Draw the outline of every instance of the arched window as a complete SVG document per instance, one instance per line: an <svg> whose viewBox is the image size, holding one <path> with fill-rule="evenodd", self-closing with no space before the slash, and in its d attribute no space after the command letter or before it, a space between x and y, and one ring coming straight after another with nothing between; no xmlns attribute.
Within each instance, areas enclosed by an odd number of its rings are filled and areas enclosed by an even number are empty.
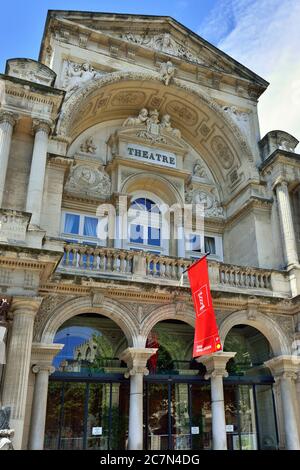
<svg viewBox="0 0 300 470"><path fill-rule="evenodd" d="M139 197L132 202L129 212L129 218L128 223L129 227L128 232L129 243L131 248L145 249L149 251L160 253L162 250L161 223L162 223L160 210L158 206L154 201L147 198Z"/></svg>

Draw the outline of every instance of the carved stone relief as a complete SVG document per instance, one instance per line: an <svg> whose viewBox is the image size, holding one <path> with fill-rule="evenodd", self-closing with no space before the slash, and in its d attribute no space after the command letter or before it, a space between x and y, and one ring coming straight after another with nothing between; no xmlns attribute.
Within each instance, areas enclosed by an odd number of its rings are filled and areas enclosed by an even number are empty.
<svg viewBox="0 0 300 470"><path fill-rule="evenodd" d="M78 64L77 62L66 61L65 70L65 74L64 78L63 87L67 92L67 96L68 95L77 89L81 87L87 82L93 79L105 74L105 72L96 71L89 63Z"/></svg>
<svg viewBox="0 0 300 470"><path fill-rule="evenodd" d="M160 64L160 71L159 71L161 79L165 84L167 87L175 74L175 67L171 61L167 61Z"/></svg>
<svg viewBox="0 0 300 470"><path fill-rule="evenodd" d="M181 102L176 100L172 100L174 101L169 102L166 107L166 111L170 114L174 114L182 121L188 126L193 126L197 124L198 118L197 113L193 110L185 105Z"/></svg>
<svg viewBox="0 0 300 470"><path fill-rule="evenodd" d="M43 326L47 324L48 319L52 316L53 312L59 304L63 304L65 302L75 297L73 296L69 296L67 297L63 295L50 295L45 297L37 314L35 317L34 326L34 330L33 335L34 341L40 341L43 330Z"/></svg>
<svg viewBox="0 0 300 470"><path fill-rule="evenodd" d="M94 155L96 153L97 147L94 143L93 141L93 137L90 137L86 139L82 145L81 143L80 150L84 153L90 154Z"/></svg>
<svg viewBox="0 0 300 470"><path fill-rule="evenodd" d="M220 163L224 169L228 169L232 166L234 161L234 157L231 152L227 144L224 139L220 136L214 136L211 142L211 146L213 151L216 155L218 158Z"/></svg>
<svg viewBox="0 0 300 470"><path fill-rule="evenodd" d="M111 102L112 106L137 106L143 103L145 99L145 95L146 96L144 92L136 91L131 91L125 90L127 91L122 91L117 93L112 99Z"/></svg>
<svg viewBox="0 0 300 470"><path fill-rule="evenodd" d="M185 195L185 201L189 204L203 204L204 208L204 213L205 217L223 217L224 213L223 209L220 204L214 190L210 191L190 185L186 190Z"/></svg>
<svg viewBox="0 0 300 470"><path fill-rule="evenodd" d="M204 179L209 180L208 174L206 169L200 159L198 159L194 164L192 174L193 177L200 178Z"/></svg>
<svg viewBox="0 0 300 470"><path fill-rule="evenodd" d="M81 164L76 164L72 169L69 176L65 186L65 191L67 192L99 198L104 198L110 195L111 191L111 181L109 176L106 172L103 167L93 168L87 165Z"/></svg>
<svg viewBox="0 0 300 470"><path fill-rule="evenodd" d="M143 126L146 128L145 131L140 132L136 135L152 142L166 142L166 140L162 140L164 136L160 136L161 131L169 135L178 139L182 138L180 130L172 127L171 122L171 118L169 114L164 114L159 121L159 112L155 109L149 112L147 108L143 108L140 112L138 116L134 117L129 117L123 122L123 127L128 127Z"/></svg>
<svg viewBox="0 0 300 470"><path fill-rule="evenodd" d="M234 121L237 124L247 137L249 140L251 137L250 132L250 128L249 124L251 113L250 111L246 112L239 110L234 106L228 107L230 106L224 106L223 109Z"/></svg>
<svg viewBox="0 0 300 470"><path fill-rule="evenodd" d="M210 53L201 51L201 56L198 51L193 51L191 47L180 43L173 38L170 33L166 32L164 33L152 35L148 34L121 33L120 38L129 42L159 51L179 58L200 65L209 66L214 69L220 71L231 71L231 68L220 60L213 57Z"/></svg>

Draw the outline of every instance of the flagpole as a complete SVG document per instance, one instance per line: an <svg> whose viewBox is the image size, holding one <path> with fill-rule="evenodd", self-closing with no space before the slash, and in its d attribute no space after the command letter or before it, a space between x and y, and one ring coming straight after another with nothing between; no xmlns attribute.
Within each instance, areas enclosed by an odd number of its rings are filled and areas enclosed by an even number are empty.
<svg viewBox="0 0 300 470"><path fill-rule="evenodd" d="M205 258L210 255L210 252L207 252L199 259L195 262L191 264L188 268L182 271L178 286L179 285L181 288L183 285L183 277L186 272L191 268L193 267Z"/></svg>
<svg viewBox="0 0 300 470"><path fill-rule="evenodd" d="M203 256L193 263L187 268L183 271L182 270L182 274L185 274L189 269L193 267L205 258L210 255L210 252L208 252L203 255Z"/></svg>

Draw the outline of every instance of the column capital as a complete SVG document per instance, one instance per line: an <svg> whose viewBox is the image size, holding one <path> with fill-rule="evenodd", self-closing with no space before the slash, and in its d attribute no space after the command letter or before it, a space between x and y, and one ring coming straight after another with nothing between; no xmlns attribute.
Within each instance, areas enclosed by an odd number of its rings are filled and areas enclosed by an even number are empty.
<svg viewBox="0 0 300 470"><path fill-rule="evenodd" d="M276 190L277 187L280 186L288 188L288 182L286 178L282 175L278 177L277 177L273 183L272 184L272 190Z"/></svg>
<svg viewBox="0 0 300 470"><path fill-rule="evenodd" d="M270 369L275 379L281 379L289 378L293 380L297 380L297 375L300 371L300 357L295 355L281 355L283 356L278 356L271 359L265 362L264 361L264 365Z"/></svg>
<svg viewBox="0 0 300 470"><path fill-rule="evenodd" d="M2 122L6 122L10 124L11 124L12 127L14 127L19 117L17 114L10 111L2 110L0 110L0 125Z"/></svg>
<svg viewBox="0 0 300 470"><path fill-rule="evenodd" d="M207 380L211 378L218 377L227 377L228 375L226 368L227 362L236 355L236 352L226 352L220 351L222 352L217 352L212 354L208 356L202 356L196 359L196 361L205 365L207 372L205 375L205 379Z"/></svg>
<svg viewBox="0 0 300 470"><path fill-rule="evenodd" d="M32 127L34 135L35 134L39 131L43 131L49 135L51 131L52 124L54 124L51 121L35 118L34 117Z"/></svg>
<svg viewBox="0 0 300 470"><path fill-rule="evenodd" d="M148 359L157 352L157 348L136 348L130 347L123 351L118 359L125 361L128 367L128 371L125 373L125 377L128 378L131 376L138 374L148 375L149 371L146 367Z"/></svg>
<svg viewBox="0 0 300 470"><path fill-rule="evenodd" d="M54 344L38 343L32 343L31 356L31 362L32 366L36 366L36 365L40 366L51 367L54 358L63 348L65 344L52 343Z"/></svg>
<svg viewBox="0 0 300 470"><path fill-rule="evenodd" d="M35 316L38 311L43 299L42 297L27 297L24 296L20 297L14 297L11 304L11 312L12 310L14 317L17 312Z"/></svg>
<svg viewBox="0 0 300 470"><path fill-rule="evenodd" d="M55 372L55 367L49 364L38 363L33 366L32 367L32 372L35 374L37 374L43 371L47 372L49 376Z"/></svg>

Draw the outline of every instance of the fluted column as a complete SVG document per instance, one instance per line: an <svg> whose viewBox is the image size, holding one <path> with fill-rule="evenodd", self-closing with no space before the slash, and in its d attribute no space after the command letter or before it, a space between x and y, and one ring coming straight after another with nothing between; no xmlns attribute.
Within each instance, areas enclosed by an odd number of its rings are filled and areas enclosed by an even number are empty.
<svg viewBox="0 0 300 470"><path fill-rule="evenodd" d="M2 207L4 191L7 169L12 137L13 129L16 123L17 117L16 115L10 112L4 111L0 111L0 170L0 207Z"/></svg>
<svg viewBox="0 0 300 470"><path fill-rule="evenodd" d="M50 131L50 123L42 120L34 119L33 122L33 129L35 133L34 145L29 181L27 194L26 211L32 213L31 224L34 225L39 226L42 207L44 183L46 166L48 142L48 138Z"/></svg>
<svg viewBox="0 0 300 470"><path fill-rule="evenodd" d="M283 243L285 259L287 266L291 266L299 263L298 258L296 240L290 200L287 181L281 180L276 183L275 189L278 203L278 207L281 227L281 231L283 238Z"/></svg>
<svg viewBox="0 0 300 470"><path fill-rule="evenodd" d="M226 422L225 419L224 396L223 381L223 377L227 377L226 365L229 360L235 356L236 352L219 352L208 356L200 357L196 360L205 365L207 372L204 379L211 379L211 398L212 420L212 426L213 448L215 450L227 450Z"/></svg>
<svg viewBox="0 0 300 470"><path fill-rule="evenodd" d="M3 393L3 405L11 406L11 414L10 427L15 430L15 434L13 442L15 449L21 449L23 434L28 383L33 332L34 319L43 298L35 297L31 298L27 297L21 297L13 299L11 310L13 313L13 321L8 351L7 363L5 373Z"/></svg>
<svg viewBox="0 0 300 470"><path fill-rule="evenodd" d="M286 450L300 450L300 440L298 423L299 409L296 396L296 387L295 383L300 367L300 358L296 356L291 356L285 355L276 357L264 363L266 367L269 367L275 379L279 383L281 398L283 413L284 428L286 445Z"/></svg>
<svg viewBox="0 0 300 470"><path fill-rule="evenodd" d="M126 362L128 367L128 371L125 375L126 379L130 377L130 392L129 415L128 446L129 450L143 450L143 377L149 373L149 372L146 366L148 359L158 350L155 348L128 348L121 354L120 359Z"/></svg>

